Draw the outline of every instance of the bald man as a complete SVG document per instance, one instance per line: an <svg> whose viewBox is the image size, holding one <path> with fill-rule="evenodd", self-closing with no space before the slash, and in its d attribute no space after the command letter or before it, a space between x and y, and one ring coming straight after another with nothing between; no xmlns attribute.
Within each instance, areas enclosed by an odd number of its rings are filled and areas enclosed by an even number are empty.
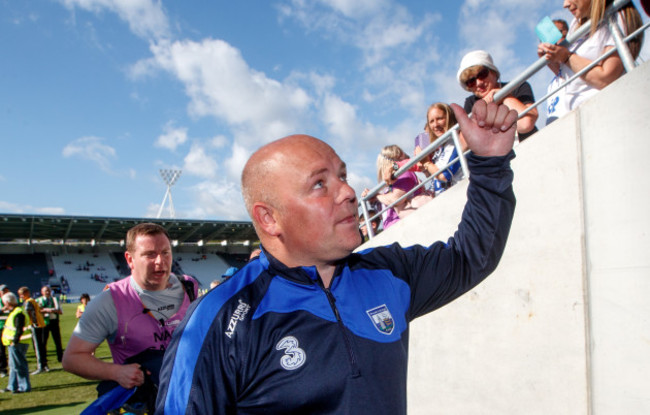
<svg viewBox="0 0 650 415"><path fill-rule="evenodd" d="M467 158L471 174L467 203L457 233L445 243L403 248L397 244L353 253L360 243L355 192L348 184L346 166L333 149L323 141L304 135L289 136L264 146L251 156L242 173L242 190L246 206L261 241L262 253L239 271L237 275L208 293L189 311L165 353L156 414L289 414L405 414L409 322L442 306L474 287L495 269L505 246L515 206L509 162L514 156L512 150L516 112L481 100L474 106L471 120L459 106L453 107L472 154Z"/></svg>

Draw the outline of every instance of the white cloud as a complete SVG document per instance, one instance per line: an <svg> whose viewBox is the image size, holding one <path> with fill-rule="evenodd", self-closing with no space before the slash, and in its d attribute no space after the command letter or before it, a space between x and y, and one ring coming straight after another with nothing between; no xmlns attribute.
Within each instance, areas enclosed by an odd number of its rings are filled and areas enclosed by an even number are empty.
<svg viewBox="0 0 650 415"><path fill-rule="evenodd" d="M34 207L30 205L20 205L10 202L0 201L0 210L6 213L10 213L21 214L30 213L48 215L61 215L65 214L65 209L61 207Z"/></svg>
<svg viewBox="0 0 650 415"><path fill-rule="evenodd" d="M196 176L207 178L215 177L217 173L218 165L214 158L209 155L201 143L194 142L189 152L184 159L184 164L183 171Z"/></svg>
<svg viewBox="0 0 650 415"><path fill-rule="evenodd" d="M234 182L239 183L244 166L250 156L253 152L234 142L232 149L232 154L225 162L226 167L227 169L228 175Z"/></svg>
<svg viewBox="0 0 650 415"><path fill-rule="evenodd" d="M159 204L150 203L147 207L146 211L143 217L152 218L156 218L161 205ZM167 211L160 215L169 217L167 209L164 209ZM182 216L176 215L177 217L181 217Z"/></svg>
<svg viewBox="0 0 650 415"><path fill-rule="evenodd" d="M319 2L329 7L348 18L359 18L378 13L390 7L390 1L386 0L358 0L354 1L344 0L320 0ZM294 4L299 4L304 3L303 1L295 1Z"/></svg>
<svg viewBox="0 0 650 415"><path fill-rule="evenodd" d="M309 110L312 100L306 91L297 86L272 79L260 72L250 68L237 49L222 40L206 39L200 42L186 40L171 43L163 42L152 47L153 57L135 65L133 74L143 75L150 72L152 68L161 68L177 77L185 86L186 92L190 99L189 108L191 114L195 116L213 116L228 123L231 128L239 131L238 137L250 145L261 141L266 142L296 131L304 114Z"/></svg>
<svg viewBox="0 0 650 415"><path fill-rule="evenodd" d="M238 186L233 183L226 180L221 180L217 181L205 181L194 186L191 190L196 199L194 203L195 208L187 213L188 217L199 218L217 217L223 220L250 220L246 212L241 194Z"/></svg>
<svg viewBox="0 0 650 415"><path fill-rule="evenodd" d="M395 54L411 52L405 48L415 44L424 34L432 29L434 23L441 19L441 15L428 13L420 17L419 21L411 15L405 7L395 2L389 0L375 1L370 0L358 1L336 0L324 0L311 2L302 0L292 0L277 7L281 20L292 19L298 22L308 31L320 31L327 37L332 36L342 43L353 45L364 53L366 67L380 62L387 57L395 58Z"/></svg>
<svg viewBox="0 0 650 415"><path fill-rule="evenodd" d="M382 127L360 119L355 106L330 93L322 101L320 114L321 120L327 129L327 140L334 149L340 152L344 161L358 160L361 152L365 153L370 149L374 149L378 152L381 147L388 144L397 144L401 146L411 141L417 131L417 127L409 122L397 124L391 128Z"/></svg>
<svg viewBox="0 0 650 415"><path fill-rule="evenodd" d="M93 13L100 13L105 10L116 13L121 19L127 22L132 32L138 36L151 41L169 38L169 23L161 1L147 0L58 0L68 8L72 10L77 7Z"/></svg>
<svg viewBox="0 0 650 415"><path fill-rule="evenodd" d="M368 188L369 189L373 188L377 184L376 181L371 180L368 176L362 176L352 173L348 172L348 182L350 186L354 189L357 196L359 198L364 189Z"/></svg>
<svg viewBox="0 0 650 415"><path fill-rule="evenodd" d="M164 134L160 135L154 144L158 147L166 148L174 152L178 146L183 144L188 140L187 132L187 128L174 128L169 122L164 128Z"/></svg>
<svg viewBox="0 0 650 415"><path fill-rule="evenodd" d="M354 119L363 114L356 122L365 129L373 123L401 123L404 117L411 117L424 111L437 87L431 81L431 74L446 70L440 63L441 55L445 57L444 62L448 63L450 59L439 51L441 44L447 46L449 42L441 42L438 36L440 32L436 25L443 19L440 13L428 13L413 15L407 8L396 2L388 0L379 2L348 2L336 0L326 0L311 2L299 0L287 0L278 10L281 21L291 20L296 22L305 30L315 32L331 43L353 47L359 53L349 52L349 63L345 65L358 75L352 79L337 79L328 73L321 83L313 74L312 83L316 89L318 96L335 95L350 103L364 105L355 111ZM329 111L325 106L321 111Z"/></svg>
<svg viewBox="0 0 650 415"><path fill-rule="evenodd" d="M116 153L115 149L102 143L103 139L95 136L89 136L76 139L64 147L62 153L65 158L76 157L94 162L101 170L111 173L111 159L116 159Z"/></svg>
<svg viewBox="0 0 650 415"><path fill-rule="evenodd" d="M223 135L217 135L210 140L210 145L215 148L221 148L226 147L229 143L230 142L229 138Z"/></svg>

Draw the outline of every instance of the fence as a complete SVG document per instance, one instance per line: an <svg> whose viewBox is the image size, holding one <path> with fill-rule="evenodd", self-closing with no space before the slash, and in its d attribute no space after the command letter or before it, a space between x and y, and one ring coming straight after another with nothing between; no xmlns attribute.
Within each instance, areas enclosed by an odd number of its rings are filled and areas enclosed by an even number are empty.
<svg viewBox="0 0 650 415"><path fill-rule="evenodd" d="M459 127L457 123L440 137L426 147L422 151L393 173L393 177L396 178L409 170L421 160L431 154L439 147L451 140L457 151L458 157L449 161L446 165L442 166L437 173L430 176L400 198L372 216L369 216L368 201L372 199L388 185L384 182L380 183L370 190L366 196L361 198L359 202L359 207L363 216L368 235L372 239L375 235L370 223L392 207L399 204L436 177L439 173L448 169L454 164L460 162L462 171L465 179L469 176L465 155L462 151L458 133ZM617 12L632 0L617 0L608 8L601 24L607 24L610 32L615 40L615 47L605 53L537 101L518 115L520 119L567 85L596 66L603 60L615 53L619 54L626 72L633 70L636 65L628 47L627 42L645 31L650 25L650 21L623 39L623 37L616 21ZM494 95L494 102L500 102L515 89L548 64L546 57L541 57ZM592 23L588 21L565 39L570 46L588 33Z"/></svg>

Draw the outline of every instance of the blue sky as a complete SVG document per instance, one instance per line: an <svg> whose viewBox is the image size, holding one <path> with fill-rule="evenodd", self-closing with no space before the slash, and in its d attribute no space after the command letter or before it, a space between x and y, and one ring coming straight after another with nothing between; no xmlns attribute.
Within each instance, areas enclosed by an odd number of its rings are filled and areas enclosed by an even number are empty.
<svg viewBox="0 0 650 415"><path fill-rule="evenodd" d="M545 15L571 20L560 0L474 0L452 1L331 0L169 1L139 0L0 0L0 146L0 213L143 217L156 216L166 188L158 169L183 169L172 191L176 217L215 220L248 220L239 191L239 176L246 159L257 147L288 134L304 133L325 139L348 164L350 182L358 193L375 184L375 158L382 146L396 143L411 153L413 140L424 124L426 107L436 101L462 103L466 95L454 78L462 55L477 48L491 51L504 80L509 80L536 60L535 24ZM536 97L543 96L551 75L544 70L530 80ZM647 42L641 57L648 58Z"/></svg>

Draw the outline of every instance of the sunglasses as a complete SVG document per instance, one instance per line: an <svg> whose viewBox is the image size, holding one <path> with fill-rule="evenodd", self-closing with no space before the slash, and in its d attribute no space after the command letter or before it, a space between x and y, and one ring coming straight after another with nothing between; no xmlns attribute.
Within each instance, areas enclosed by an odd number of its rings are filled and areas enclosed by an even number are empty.
<svg viewBox="0 0 650 415"><path fill-rule="evenodd" d="M475 87L476 85L477 80L482 80L486 79L489 74L489 69L487 68L483 68L476 76L469 78L466 82L465 80L465 85L470 89Z"/></svg>

